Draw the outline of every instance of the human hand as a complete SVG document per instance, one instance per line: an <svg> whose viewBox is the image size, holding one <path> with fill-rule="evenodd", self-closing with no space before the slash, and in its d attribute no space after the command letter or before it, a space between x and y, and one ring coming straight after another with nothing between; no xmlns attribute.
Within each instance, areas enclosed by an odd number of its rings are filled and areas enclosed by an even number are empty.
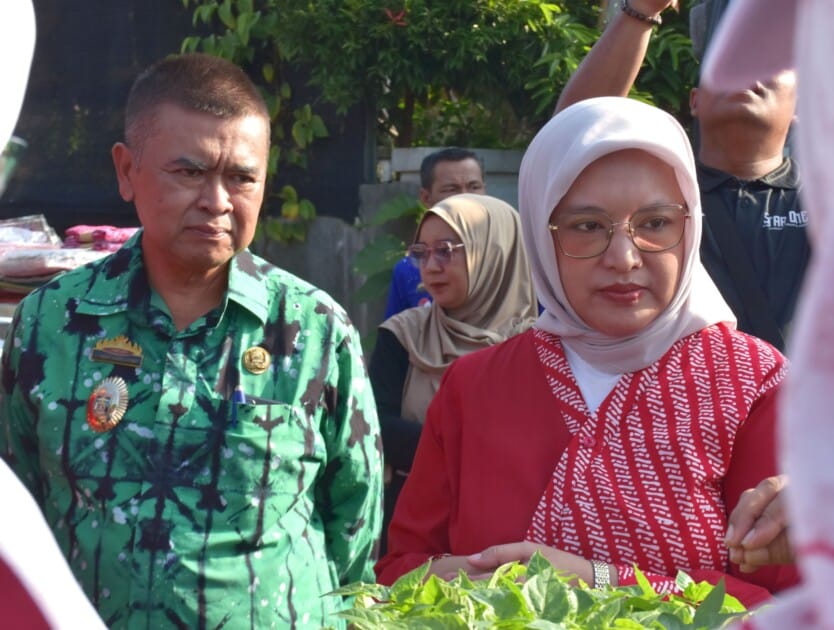
<svg viewBox="0 0 834 630"><path fill-rule="evenodd" d="M468 563L475 569L481 572L477 575L469 574L475 579L485 577L501 565L515 561L527 563L536 551L540 552L556 569L565 573L574 575L588 584L593 584L593 574L590 561L580 556L551 547L531 542L526 541L492 546L467 558Z"/></svg>
<svg viewBox="0 0 834 630"><path fill-rule="evenodd" d="M459 569L468 574L478 573L473 566L468 563L466 556L457 556L449 555L435 558L431 562L427 576L432 575L436 575L441 578L448 581L458 576Z"/></svg>
<svg viewBox="0 0 834 630"><path fill-rule="evenodd" d="M741 572L752 572L763 566L778 564L791 564L795 559L787 534L787 517L782 494L788 483L787 475L779 475L764 479L754 488L746 490L741 496L737 505L729 517L729 524L725 541L730 551L730 560L739 565Z"/></svg>

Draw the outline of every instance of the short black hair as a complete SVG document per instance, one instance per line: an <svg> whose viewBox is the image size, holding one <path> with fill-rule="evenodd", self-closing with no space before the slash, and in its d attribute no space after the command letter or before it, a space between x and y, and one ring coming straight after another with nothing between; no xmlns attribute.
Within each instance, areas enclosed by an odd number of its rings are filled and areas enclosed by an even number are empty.
<svg viewBox="0 0 834 630"><path fill-rule="evenodd" d="M475 152L470 150L456 147L450 147L435 152L428 155L421 161L420 174L421 187L428 190L432 187L434 180L434 169L439 162L459 162L468 159L473 159L478 163L482 178L484 177L483 166L480 159Z"/></svg>
<svg viewBox="0 0 834 630"><path fill-rule="evenodd" d="M250 115L262 116L269 125L269 112L261 93L242 69L230 61L214 56L201 53L186 53L166 57L154 63L140 74L134 82L128 96L125 118L125 139L128 145L140 151L145 138L150 131L156 109L163 104L170 104L192 111L210 114L220 118L233 118Z"/></svg>

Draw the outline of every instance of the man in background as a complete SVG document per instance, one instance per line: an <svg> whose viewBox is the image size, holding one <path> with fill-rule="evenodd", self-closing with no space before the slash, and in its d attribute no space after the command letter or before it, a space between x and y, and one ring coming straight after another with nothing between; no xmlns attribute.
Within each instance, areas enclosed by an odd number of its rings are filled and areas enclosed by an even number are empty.
<svg viewBox="0 0 834 630"><path fill-rule="evenodd" d="M705 221L701 249L702 262L737 317L739 330L764 338L783 351L810 253L806 230L806 216L799 201L799 171L795 162L784 154L786 138L795 113L796 83L794 72L782 72L743 91L721 92L701 86L692 90L690 98L691 113L698 123L698 178ZM661 27L661 12L675 4L674 0L627 0L569 81L558 100L557 112L582 99L598 96L627 96L641 67L655 26Z"/></svg>
<svg viewBox="0 0 834 630"><path fill-rule="evenodd" d="M474 152L459 148L448 148L430 154L423 159L420 170L421 187L419 193L419 199L424 208L430 208L444 199L453 195L465 193L486 194L483 169L480 161ZM385 314L386 319L405 309L430 304L431 297L420 285L420 272L406 257L400 260L395 266L387 300Z"/></svg>

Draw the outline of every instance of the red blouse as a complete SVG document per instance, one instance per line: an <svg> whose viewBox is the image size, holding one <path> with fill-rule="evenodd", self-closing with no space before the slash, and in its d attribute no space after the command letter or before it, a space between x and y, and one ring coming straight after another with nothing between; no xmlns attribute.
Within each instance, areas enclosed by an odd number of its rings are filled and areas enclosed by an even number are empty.
<svg viewBox="0 0 834 630"><path fill-rule="evenodd" d="M379 581L389 583L437 553L469 555L492 545L531 539L587 557L616 563L620 585L634 583L634 562L660 590L672 590L677 569L686 570L694 579L715 582L725 573L728 590L749 606L768 598L769 593L797 582L794 567L762 569L753 574L742 574L729 562L722 542L728 516L742 491L777 472L774 449L775 393L785 371L784 359L772 346L724 326L714 326L677 342L660 360L641 371L624 375L594 414L588 412L557 337L534 329L491 348L462 357L449 368L430 407L412 471L401 493L389 532L389 552L376 566Z"/></svg>

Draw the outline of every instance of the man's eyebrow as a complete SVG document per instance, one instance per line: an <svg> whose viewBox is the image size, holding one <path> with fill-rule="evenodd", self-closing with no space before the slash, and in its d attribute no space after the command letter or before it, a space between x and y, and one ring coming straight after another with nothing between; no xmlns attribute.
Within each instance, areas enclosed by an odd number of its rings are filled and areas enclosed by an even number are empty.
<svg viewBox="0 0 834 630"><path fill-rule="evenodd" d="M256 165L230 164L226 170L230 172L254 176L259 174L261 169Z"/></svg>
<svg viewBox="0 0 834 630"><path fill-rule="evenodd" d="M209 169L208 165L204 163L194 159L183 156L170 161L168 166L204 171Z"/></svg>
<svg viewBox="0 0 834 630"><path fill-rule="evenodd" d="M206 163L193 158L182 156L169 162L168 166L175 168L183 168L191 170L211 171L212 167ZM225 170L228 172L256 176L260 171L257 165L237 164L229 164Z"/></svg>

